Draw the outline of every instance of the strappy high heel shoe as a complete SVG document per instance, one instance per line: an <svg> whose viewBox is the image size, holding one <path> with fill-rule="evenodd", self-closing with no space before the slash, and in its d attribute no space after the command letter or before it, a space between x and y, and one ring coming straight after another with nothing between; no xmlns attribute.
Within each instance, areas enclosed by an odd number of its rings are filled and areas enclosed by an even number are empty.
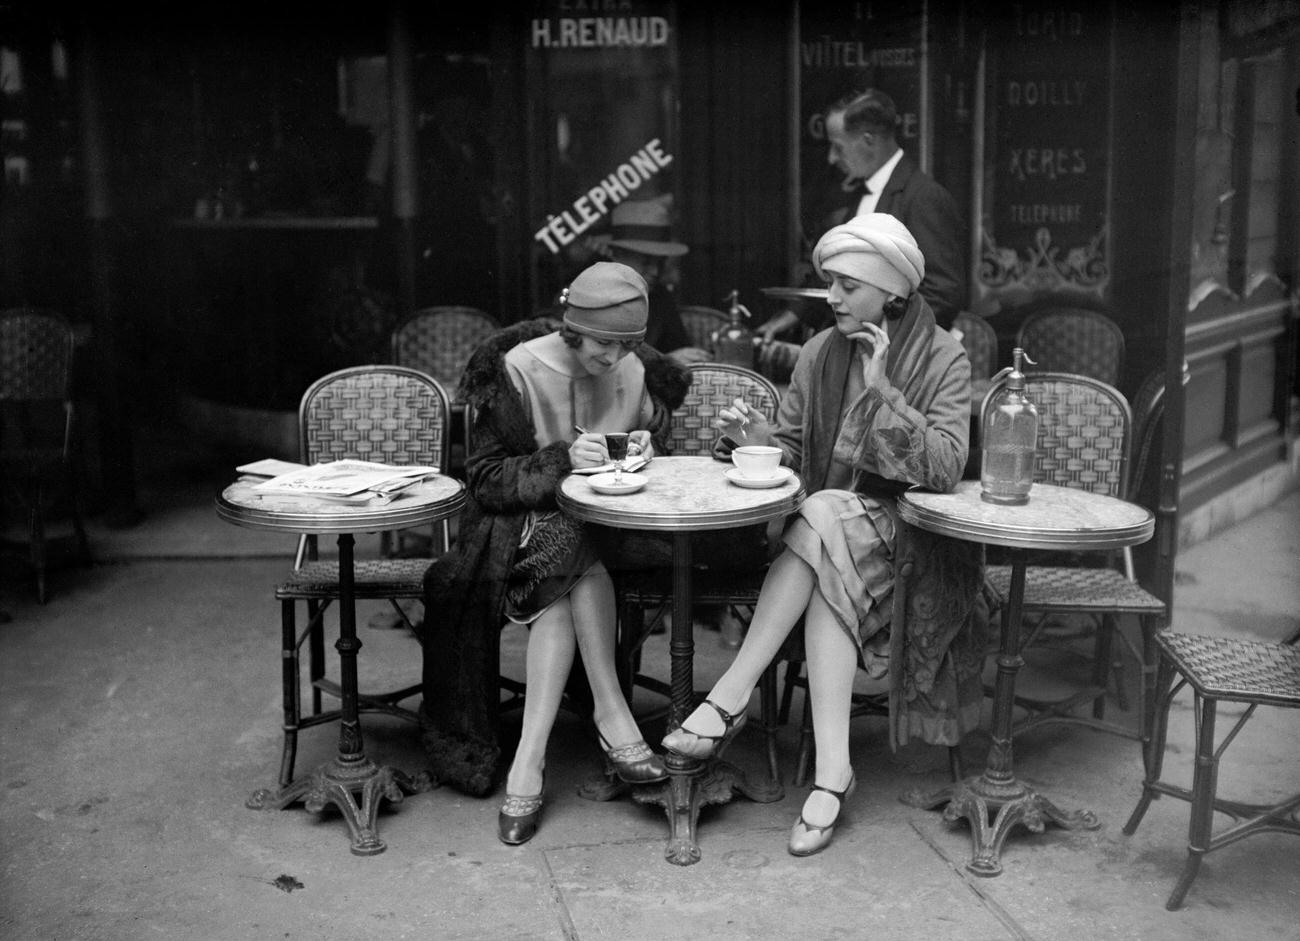
<svg viewBox="0 0 1300 941"><path fill-rule="evenodd" d="M742 710L738 715L732 715L707 698L701 705L710 707L722 720L724 727L723 735L704 735L690 731L682 726L665 736L662 743L664 748L681 757L698 760L720 757L723 752L747 721L747 712Z"/></svg>
<svg viewBox="0 0 1300 941"><path fill-rule="evenodd" d="M856 776L851 769L850 782L842 791L835 791L826 787L814 785L812 790L825 792L836 798L840 805L835 817L829 825L817 826L806 823L802 813L794 825L789 838L788 850L791 855L802 857L813 855L822 851L832 842L834 830L843 815L845 802L856 789Z"/></svg>
<svg viewBox="0 0 1300 941"><path fill-rule="evenodd" d="M545 777L543 773L542 791L533 796L522 796L507 794L498 816L498 834L500 841L508 845L518 845L528 842L537 832L544 800L544 789Z"/></svg>
<svg viewBox="0 0 1300 941"><path fill-rule="evenodd" d="M611 747L601 732L596 730L607 761L607 771L613 771L623 782L631 784L646 784L659 782L667 779L668 772L661 758L653 752L643 740L617 747Z"/></svg>

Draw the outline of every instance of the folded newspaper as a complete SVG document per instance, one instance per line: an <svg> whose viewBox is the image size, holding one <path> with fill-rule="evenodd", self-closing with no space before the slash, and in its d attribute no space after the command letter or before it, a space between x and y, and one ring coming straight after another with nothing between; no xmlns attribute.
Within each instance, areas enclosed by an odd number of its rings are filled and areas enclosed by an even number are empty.
<svg viewBox="0 0 1300 941"><path fill-rule="evenodd" d="M364 502L376 497L390 499L406 488L437 473L439 469L435 466L393 465L353 460L341 460L308 466L300 465L254 486L253 490L267 494L308 496L329 500L349 502ZM256 465L246 465L237 469L256 474L251 468Z"/></svg>

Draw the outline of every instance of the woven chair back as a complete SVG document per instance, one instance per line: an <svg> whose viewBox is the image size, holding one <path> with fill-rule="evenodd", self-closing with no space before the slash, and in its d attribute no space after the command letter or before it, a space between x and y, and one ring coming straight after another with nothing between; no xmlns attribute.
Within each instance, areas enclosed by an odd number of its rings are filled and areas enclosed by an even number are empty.
<svg viewBox="0 0 1300 941"><path fill-rule="evenodd" d="M308 464L345 459L363 460L395 465L434 465L444 470L448 467L450 442L448 424L449 404L446 392L438 381L418 370L392 365L365 365L338 370L317 380L303 395L299 410L301 460Z"/></svg>
<svg viewBox="0 0 1300 941"><path fill-rule="evenodd" d="M741 366L717 363L704 363L690 365L691 382L684 402L673 414L670 435L673 455L709 456L720 433L712 426L720 410L739 398L774 421L779 403L779 394L775 386L759 373Z"/></svg>
<svg viewBox="0 0 1300 941"><path fill-rule="evenodd" d="M0 311L0 401L65 401L69 395L73 340L72 328L63 317L53 313L24 309Z"/></svg>
<svg viewBox="0 0 1300 941"><path fill-rule="evenodd" d="M1118 325L1104 313L1084 308L1049 308L1029 314L1018 329L1015 345L1025 350L1028 357L1035 361L1033 371L1072 373L1091 377L1113 386L1117 384L1122 373L1125 350L1123 334Z"/></svg>
<svg viewBox="0 0 1300 941"><path fill-rule="evenodd" d="M727 314L720 310L708 306L688 305L679 308L679 314L691 345L702 349L711 350L713 346L713 334L729 322Z"/></svg>
<svg viewBox="0 0 1300 941"><path fill-rule="evenodd" d="M478 346L500 327L487 312L472 307L448 305L425 308L414 313L395 330L392 336L392 358L394 363L419 370L432 376L455 398L462 373L471 355Z"/></svg>
<svg viewBox="0 0 1300 941"><path fill-rule="evenodd" d="M960 331L962 344L966 351L971 364L971 374L974 379L988 379L998 370L998 341L995 329L985 318L963 311L957 314L954 320L954 329Z"/></svg>
<svg viewBox="0 0 1300 941"><path fill-rule="evenodd" d="M1026 375L1026 393L1038 410L1039 422L1034 480L1124 499L1128 497L1132 418L1129 403L1113 386L1086 376L1061 373L1035 373ZM1005 385L1005 378L993 385L983 402L981 415L986 413L994 397Z"/></svg>

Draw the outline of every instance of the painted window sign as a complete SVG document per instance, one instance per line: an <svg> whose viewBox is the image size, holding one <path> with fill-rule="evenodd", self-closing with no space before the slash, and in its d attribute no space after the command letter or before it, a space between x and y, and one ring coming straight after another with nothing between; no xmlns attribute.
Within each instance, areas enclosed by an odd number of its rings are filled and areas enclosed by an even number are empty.
<svg viewBox="0 0 1300 941"><path fill-rule="evenodd" d="M677 153L677 22L675 0L534 0L523 35L529 112L527 117L529 186L527 206L529 232L532 236L531 283L536 302L545 303L580 270L601 257L610 232L609 215L620 202L675 194L675 157Z"/></svg>
<svg viewBox="0 0 1300 941"><path fill-rule="evenodd" d="M601 221L617 204L628 198L644 184L673 163L673 155L664 152L661 140L655 138L603 177L585 193L577 197L570 207L548 217L546 224L534 234L534 238L554 254Z"/></svg>
<svg viewBox="0 0 1300 941"><path fill-rule="evenodd" d="M849 211L849 191L839 172L828 164L824 112L831 103L872 86L885 92L894 100L900 117L899 144L921 162L926 163L925 143L921 138L924 5L916 1L890 4L846 3L841 0L806 0L800 3L799 48L801 132L799 142L801 238L804 255L826 229L842 220Z"/></svg>
<svg viewBox="0 0 1300 941"><path fill-rule="evenodd" d="M1109 283L1108 211L1111 26L1105 5L1078 5L1042 10L1014 5L999 29L989 32L994 42L987 78L986 138L990 147L985 160L978 291L1004 296L1071 290L1101 295Z"/></svg>
<svg viewBox="0 0 1300 941"><path fill-rule="evenodd" d="M670 28L668 19L661 16L635 16L613 15L602 16L572 15L556 16L532 19L529 27L532 48L563 49L663 46L669 42ZM604 7L629 8L631 3L559 3L563 13L579 12L580 7Z"/></svg>

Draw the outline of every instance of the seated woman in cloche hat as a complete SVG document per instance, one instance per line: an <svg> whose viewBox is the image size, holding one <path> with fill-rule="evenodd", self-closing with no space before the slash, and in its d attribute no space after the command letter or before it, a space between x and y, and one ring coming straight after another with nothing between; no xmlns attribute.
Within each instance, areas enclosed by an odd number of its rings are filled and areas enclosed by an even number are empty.
<svg viewBox="0 0 1300 941"><path fill-rule="evenodd" d="M617 681L614 656L616 615L613 582L581 525L557 510L556 485L571 469L598 466L609 461L604 432L629 432L629 448L652 456L657 436L664 445L671 410L682 402L687 386L686 372L643 343L649 306L645 281L626 265L600 261L580 273L562 296L563 320L558 330L552 320L529 320L500 331L471 356L460 390L473 409L472 444L466 464L469 499L461 520L456 548L435 562L426 576L425 696L421 711L423 734L435 776L473 795L491 793L501 752L496 721L499 630L505 619L529 626L521 737L506 779L506 797L498 817L498 837L507 844L525 843L536 833L543 803L546 746L576 654L580 652L593 703L592 717L610 769L626 783L643 784L667 778L662 760L645 744Z"/></svg>

